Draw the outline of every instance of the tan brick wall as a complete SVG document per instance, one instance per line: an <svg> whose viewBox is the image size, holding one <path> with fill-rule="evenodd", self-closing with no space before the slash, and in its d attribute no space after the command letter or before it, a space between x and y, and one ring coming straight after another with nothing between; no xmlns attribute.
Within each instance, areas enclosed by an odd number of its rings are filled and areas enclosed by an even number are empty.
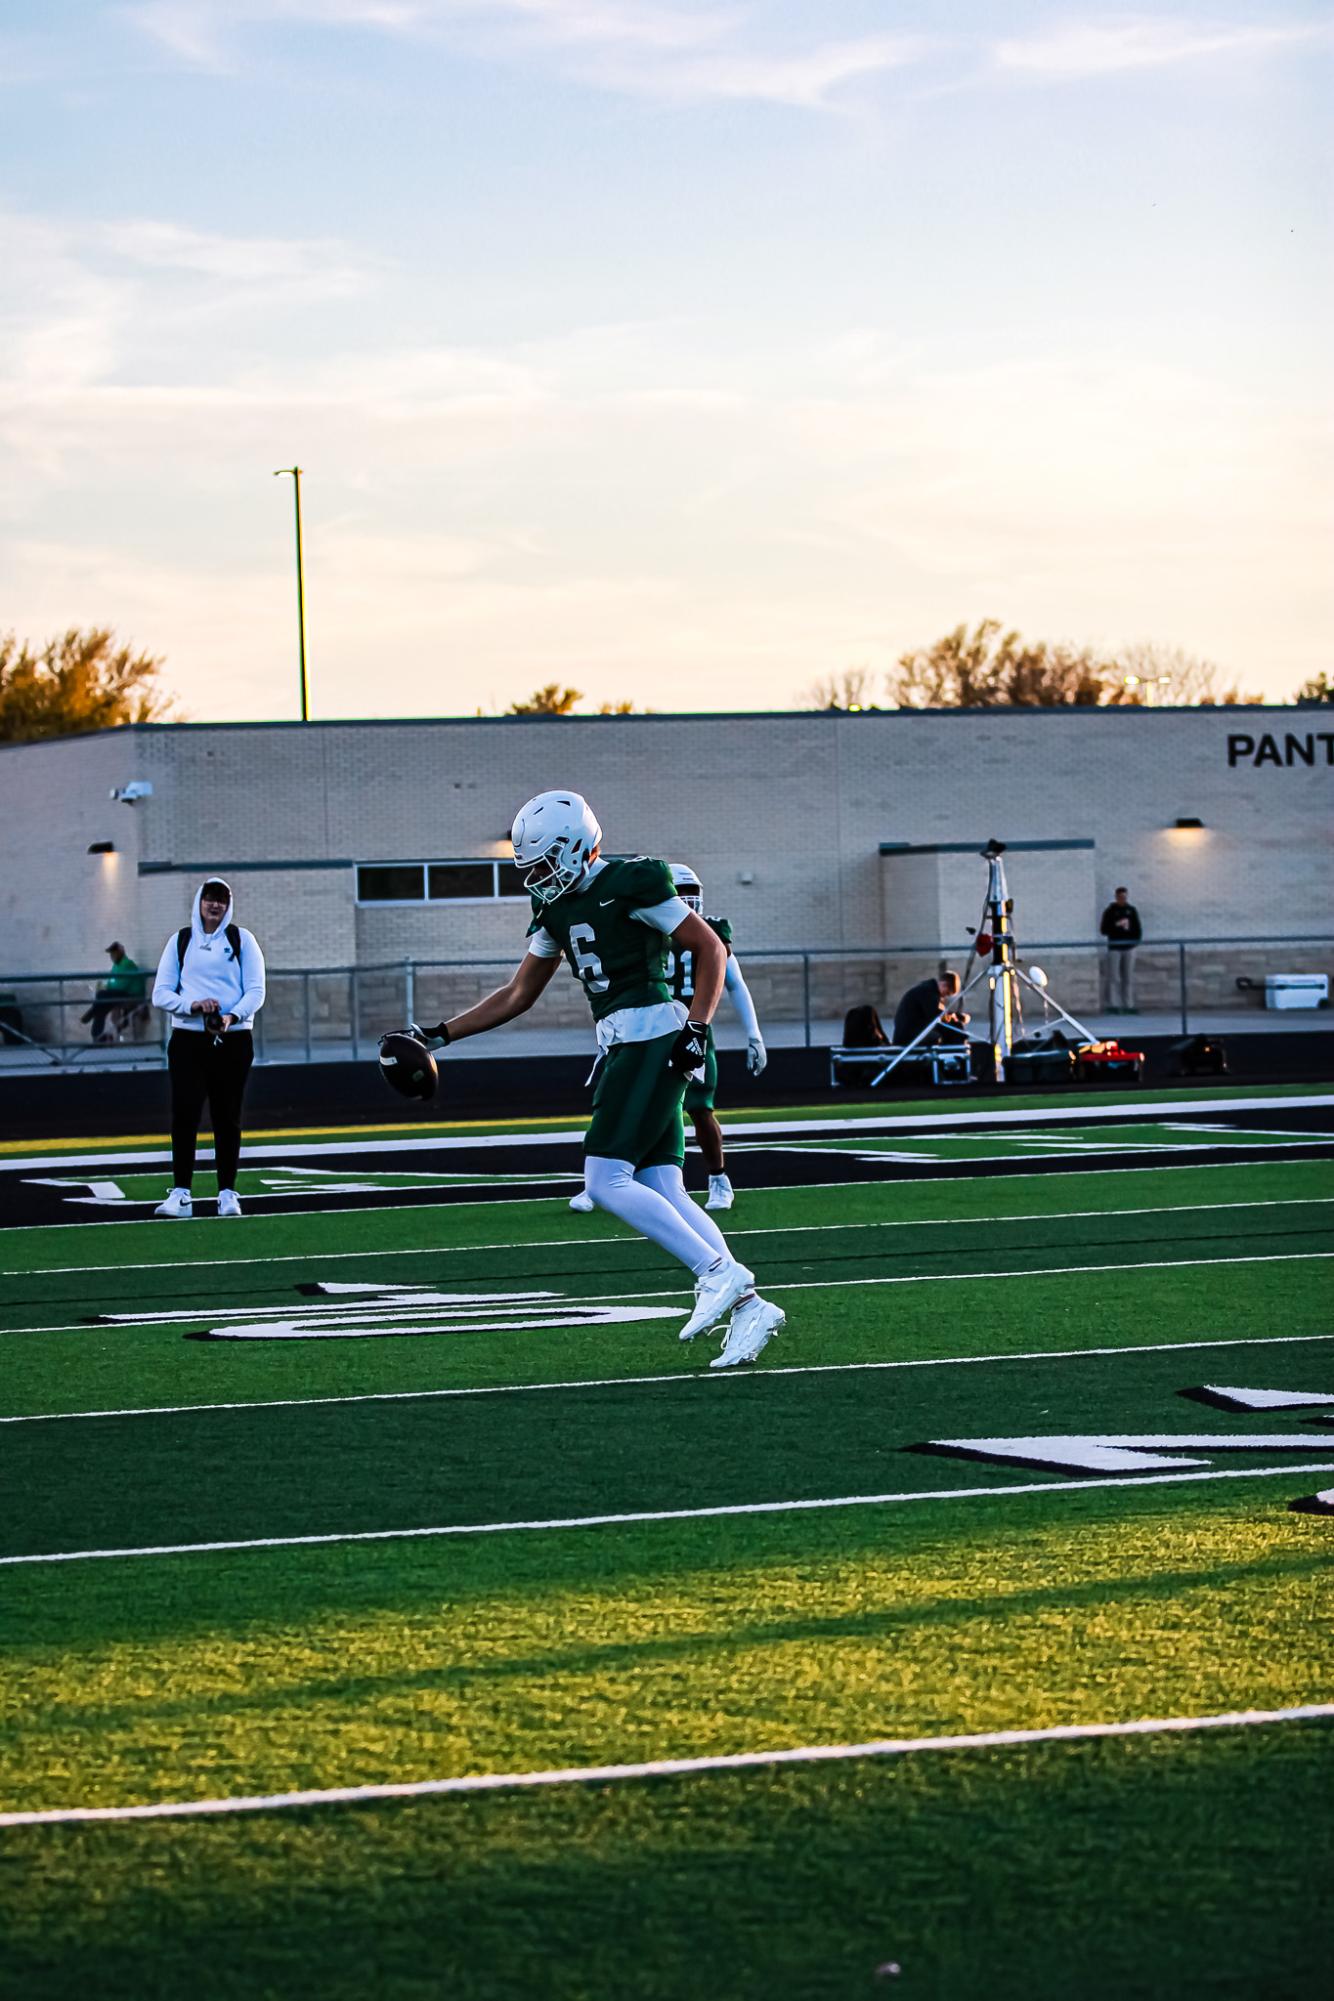
<svg viewBox="0 0 1334 2001"><path fill-rule="evenodd" d="M733 919L739 950L876 945L897 935L881 841L1093 840L1094 851L1076 851L1060 892L1016 854L1009 873L1021 941L1052 936L1042 908L1059 909L1061 936L1080 915L1089 938L1116 883L1127 882L1152 937L1333 932L1331 766L1227 767L1227 734L1236 730L1312 733L1328 719L1319 711L1064 712L535 720L130 730L0 751L0 970L100 969L102 946L116 934L145 962L186 916L197 873L137 875L140 860L208 870L238 863L488 856L524 797L553 783L584 790L602 816L609 850L689 859L704 877L707 908ZM356 908L351 869L237 872L237 916L258 934L274 969L415 959L445 960L442 995L484 978L457 970L461 960L490 958L497 978L523 950L524 910L514 905ZM754 972L766 1007L787 1007L800 981L796 967ZM836 1008L864 969L816 975L821 1007ZM108 789L135 776L152 780L154 797L133 809L108 801ZM966 880L941 900L943 927L971 903ZM558 981L543 1009L576 1010L577 995ZM1222 952L1209 979L1226 984L1241 959ZM87 856L89 841L115 838L115 859ZM1168 831L1183 814L1205 821L1202 835ZM974 894L979 908L986 874L978 861ZM1159 980L1146 951L1140 977ZM1277 956L1300 970L1290 947Z"/></svg>

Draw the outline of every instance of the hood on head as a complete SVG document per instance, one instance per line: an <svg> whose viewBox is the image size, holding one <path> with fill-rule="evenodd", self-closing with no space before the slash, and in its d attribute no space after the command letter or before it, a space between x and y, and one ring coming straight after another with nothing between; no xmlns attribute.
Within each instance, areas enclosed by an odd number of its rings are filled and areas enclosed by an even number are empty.
<svg viewBox="0 0 1334 2001"><path fill-rule="evenodd" d="M192 907L191 924L193 943L205 950L210 950L219 944L226 946L226 928L233 920L234 905L229 887L226 911L217 929L210 935L203 926L200 907L205 883L221 881L220 877L211 876L201 883L195 894Z"/></svg>

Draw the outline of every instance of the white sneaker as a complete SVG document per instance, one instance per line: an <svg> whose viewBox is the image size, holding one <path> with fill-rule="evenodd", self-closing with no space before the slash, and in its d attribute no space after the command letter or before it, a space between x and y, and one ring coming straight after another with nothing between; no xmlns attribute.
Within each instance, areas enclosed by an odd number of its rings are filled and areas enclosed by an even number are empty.
<svg viewBox="0 0 1334 2001"><path fill-rule="evenodd" d="M243 1212L235 1190L228 1189L219 1191L217 1203L217 1213L220 1218L236 1218L242 1216Z"/></svg>
<svg viewBox="0 0 1334 2001"><path fill-rule="evenodd" d="M754 1284L754 1274L729 1256L722 1259L700 1277L695 1287L696 1303L692 1315L678 1337L683 1341L689 1341L697 1334L714 1325Z"/></svg>
<svg viewBox="0 0 1334 2001"><path fill-rule="evenodd" d="M734 1311L722 1351L709 1363L712 1369L726 1368L754 1361L785 1323L785 1314L782 1309L754 1294Z"/></svg>
<svg viewBox="0 0 1334 2001"><path fill-rule="evenodd" d="M155 1215L162 1218L187 1220L192 1218L192 1195L190 1190L182 1187L174 1187L164 1201L155 1208Z"/></svg>
<svg viewBox="0 0 1334 2001"><path fill-rule="evenodd" d="M724 1174L709 1176L708 1191L705 1209L717 1211L730 1209L733 1205L735 1197L729 1178Z"/></svg>
<svg viewBox="0 0 1334 2001"><path fill-rule="evenodd" d="M581 1191L569 1200L569 1210L582 1214L595 1213L596 1205L586 1191Z"/></svg>

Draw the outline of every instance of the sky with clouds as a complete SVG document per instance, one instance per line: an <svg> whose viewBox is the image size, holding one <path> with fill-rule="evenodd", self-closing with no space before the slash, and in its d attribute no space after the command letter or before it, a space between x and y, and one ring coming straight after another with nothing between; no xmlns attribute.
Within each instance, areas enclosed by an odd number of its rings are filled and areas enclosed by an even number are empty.
<svg viewBox="0 0 1334 2001"><path fill-rule="evenodd" d="M0 625L38 639L71 624L104 623L168 659L168 679L193 719L284 718L297 704L291 486L274 468L302 464L314 714L464 713L501 707L549 680L659 709L784 708L821 677L858 663L878 668L962 621L993 615L1035 637L1184 647L1273 699L1332 663L1334 484L1331 428L1331 11L1304 0L1103 9L1002 0L160 0L11 0L0 27Z"/></svg>

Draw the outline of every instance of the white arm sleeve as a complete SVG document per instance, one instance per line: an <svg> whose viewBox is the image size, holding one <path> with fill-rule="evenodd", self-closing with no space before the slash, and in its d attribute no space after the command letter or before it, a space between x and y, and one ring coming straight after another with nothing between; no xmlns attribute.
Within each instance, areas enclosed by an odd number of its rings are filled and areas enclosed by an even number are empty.
<svg viewBox="0 0 1334 2001"><path fill-rule="evenodd" d="M630 916L670 937L691 913L687 905L679 897L673 897L653 906L631 909Z"/></svg>
<svg viewBox="0 0 1334 2001"><path fill-rule="evenodd" d="M730 996L748 1041L761 1039L759 1024L753 1000L735 955L729 955L726 964L724 986Z"/></svg>
<svg viewBox="0 0 1334 2001"><path fill-rule="evenodd" d="M542 960L551 960L559 957L561 949L558 942L543 928L539 928L528 940L528 954Z"/></svg>

